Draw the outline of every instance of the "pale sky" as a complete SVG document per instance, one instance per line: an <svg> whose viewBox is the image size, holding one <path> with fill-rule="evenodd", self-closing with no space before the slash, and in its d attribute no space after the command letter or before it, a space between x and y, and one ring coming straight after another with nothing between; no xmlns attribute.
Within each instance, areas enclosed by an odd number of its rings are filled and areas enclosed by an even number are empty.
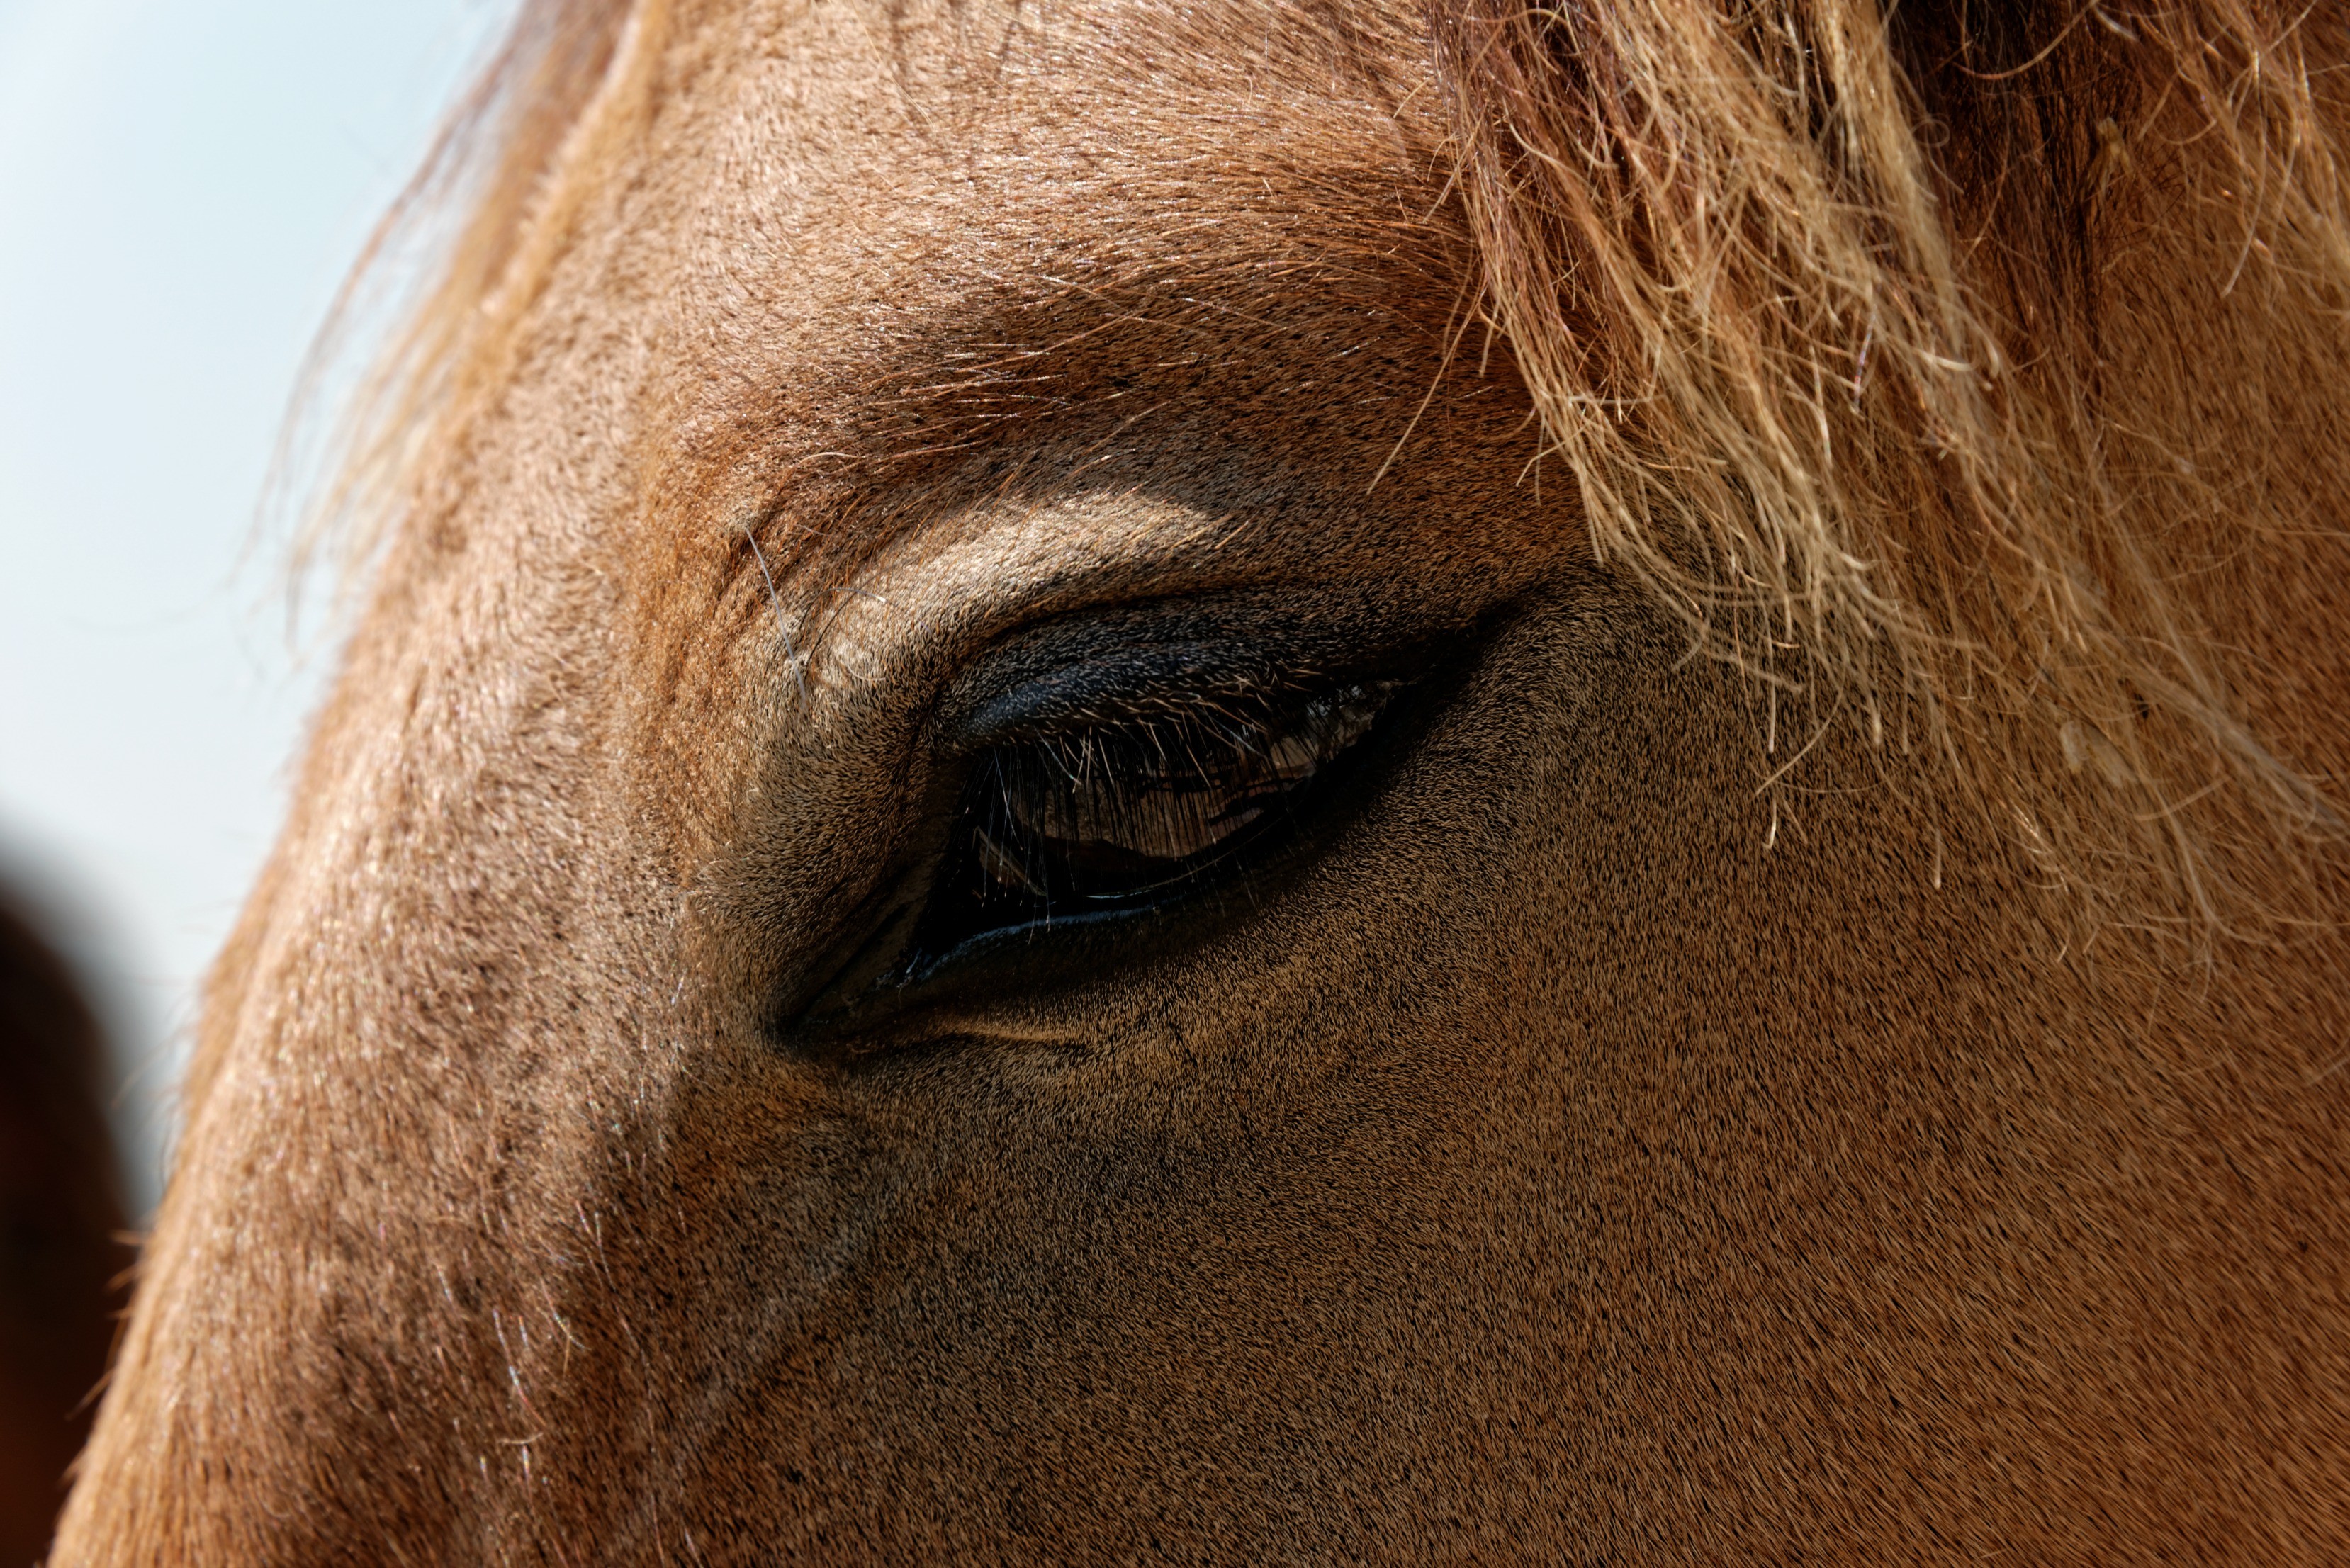
<svg viewBox="0 0 2350 1568"><path fill-rule="evenodd" d="M272 446L303 352L372 222L421 158L439 115L509 12L507 0L0 0L0 875L42 904L94 986L121 1055L118 1112L135 1215L151 1208L193 983L219 945L282 817L287 763L332 647L288 637L282 540L255 526Z"/></svg>

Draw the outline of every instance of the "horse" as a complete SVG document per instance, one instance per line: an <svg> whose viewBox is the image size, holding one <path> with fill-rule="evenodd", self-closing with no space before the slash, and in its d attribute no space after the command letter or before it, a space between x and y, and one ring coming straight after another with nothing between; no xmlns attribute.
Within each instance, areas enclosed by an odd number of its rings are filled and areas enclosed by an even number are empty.
<svg viewBox="0 0 2350 1568"><path fill-rule="evenodd" d="M2223 1561L2324 1563L2350 1551L2350 971L2339 782L2350 759L2340 402L2350 384L2344 12L2266 0L574 0L532 4L386 232L382 255L439 257L351 404L313 538L356 607L282 838L208 982L175 1167L51 1563Z"/></svg>

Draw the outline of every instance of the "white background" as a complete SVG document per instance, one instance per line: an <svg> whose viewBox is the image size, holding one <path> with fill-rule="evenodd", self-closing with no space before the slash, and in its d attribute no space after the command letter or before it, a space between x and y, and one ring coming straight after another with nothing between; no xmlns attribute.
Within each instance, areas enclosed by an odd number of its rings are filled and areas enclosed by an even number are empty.
<svg viewBox="0 0 2350 1568"><path fill-rule="evenodd" d="M509 9L503 0L0 0L0 877L34 901L93 987L116 1047L117 1114L134 1218L151 1210L194 983L220 943L282 817L287 763L333 649L316 628L290 630L284 528L255 527L265 476L302 356L372 223L421 160L442 109L483 57Z"/></svg>

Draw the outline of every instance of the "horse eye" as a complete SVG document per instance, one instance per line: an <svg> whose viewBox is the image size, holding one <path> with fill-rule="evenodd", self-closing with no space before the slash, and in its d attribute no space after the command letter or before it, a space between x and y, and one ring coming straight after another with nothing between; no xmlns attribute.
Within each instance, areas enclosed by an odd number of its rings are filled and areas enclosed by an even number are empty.
<svg viewBox="0 0 2350 1568"><path fill-rule="evenodd" d="M995 746L982 756L962 795L946 857L916 937L915 969L977 935L1169 902L1295 819L1307 797L1370 732L1401 683L1358 680L1323 691L1166 703L1156 710Z"/></svg>

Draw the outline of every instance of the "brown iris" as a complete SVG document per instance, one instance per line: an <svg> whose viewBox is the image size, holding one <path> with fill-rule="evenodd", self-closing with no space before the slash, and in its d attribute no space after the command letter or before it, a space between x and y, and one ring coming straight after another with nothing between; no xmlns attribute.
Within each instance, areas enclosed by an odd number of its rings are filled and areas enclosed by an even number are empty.
<svg viewBox="0 0 2350 1568"><path fill-rule="evenodd" d="M964 796L958 833L919 944L933 960L972 935L1160 902L1293 816L1301 800L1370 732L1399 683L1357 680L1315 691L1245 693L1169 701L995 747L983 759Z"/></svg>

